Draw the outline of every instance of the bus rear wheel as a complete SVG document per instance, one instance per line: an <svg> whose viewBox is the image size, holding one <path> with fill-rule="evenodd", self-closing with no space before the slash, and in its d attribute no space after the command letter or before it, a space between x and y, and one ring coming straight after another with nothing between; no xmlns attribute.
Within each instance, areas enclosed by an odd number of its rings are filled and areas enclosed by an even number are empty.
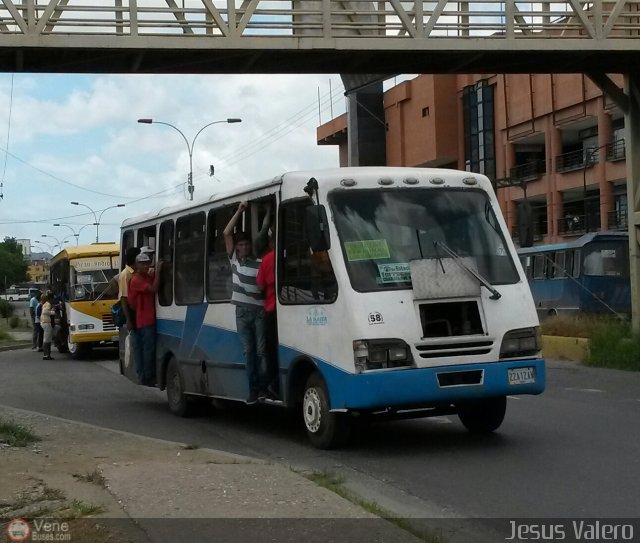
<svg viewBox="0 0 640 543"><path fill-rule="evenodd" d="M166 372L166 386L169 409L174 415L181 417L188 417L192 415L194 406L193 402L184 391L184 381L177 361L173 356L169 361Z"/></svg>
<svg viewBox="0 0 640 543"><path fill-rule="evenodd" d="M314 372L308 377L303 397L302 409L303 419L308 437L312 444L319 449L329 449L339 447L347 443L351 432L351 423L347 414L339 413L331 413L329 407L329 398L324 381L318 373Z"/></svg>
<svg viewBox="0 0 640 543"><path fill-rule="evenodd" d="M502 396L501 397L489 398L469 401L459 405L458 416L463 425L471 432L477 434L484 434L492 432L499 428L503 421L506 413L506 397Z"/></svg>

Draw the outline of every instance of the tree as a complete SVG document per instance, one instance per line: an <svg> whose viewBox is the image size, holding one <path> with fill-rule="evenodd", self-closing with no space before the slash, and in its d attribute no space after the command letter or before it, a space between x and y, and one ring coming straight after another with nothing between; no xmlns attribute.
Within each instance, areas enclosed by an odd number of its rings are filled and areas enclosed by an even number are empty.
<svg viewBox="0 0 640 543"><path fill-rule="evenodd" d="M0 245L0 288L3 290L12 284L28 280L27 274L28 264L23 254L21 246L16 242L15 238L5 237L4 240Z"/></svg>

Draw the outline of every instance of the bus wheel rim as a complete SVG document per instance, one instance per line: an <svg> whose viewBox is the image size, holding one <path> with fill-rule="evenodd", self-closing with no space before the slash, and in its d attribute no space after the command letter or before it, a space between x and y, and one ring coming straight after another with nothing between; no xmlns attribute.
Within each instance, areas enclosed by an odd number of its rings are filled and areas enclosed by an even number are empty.
<svg viewBox="0 0 640 543"><path fill-rule="evenodd" d="M303 413L305 425L310 432L315 433L320 429L322 416L321 411L321 400L317 390L314 388L310 388L305 393L303 401Z"/></svg>

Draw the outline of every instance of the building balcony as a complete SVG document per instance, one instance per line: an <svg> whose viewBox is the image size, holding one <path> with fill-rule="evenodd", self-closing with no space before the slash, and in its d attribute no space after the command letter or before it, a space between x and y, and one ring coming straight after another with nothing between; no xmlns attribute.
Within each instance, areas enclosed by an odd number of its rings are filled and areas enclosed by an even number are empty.
<svg viewBox="0 0 640 543"><path fill-rule="evenodd" d="M600 230L600 217L598 213L593 215L587 215L586 220L584 215L570 215L557 220L558 232L559 235L568 236L576 236L581 235L587 232L595 232Z"/></svg>
<svg viewBox="0 0 640 543"><path fill-rule="evenodd" d="M560 173L578 170L593 166L599 162L599 150L595 149L591 150L587 149L580 149L563 154L556 156L556 171Z"/></svg>
<svg viewBox="0 0 640 543"><path fill-rule="evenodd" d="M624 138L610 143L607 146L607 156L606 154L607 161L613 162L614 161L624 160L626 157L626 148Z"/></svg>
<svg viewBox="0 0 640 543"><path fill-rule="evenodd" d="M535 242L543 240L545 235L547 235L547 225L545 221L544 223L540 223L534 224L533 241ZM511 236L514 243L519 243L520 239L519 232L519 227L516 225L514 225L511 230Z"/></svg>
<svg viewBox="0 0 640 543"><path fill-rule="evenodd" d="M546 173L546 165L544 160L536 160L515 166L510 169L510 174L509 178L516 182L521 183L538 180Z"/></svg>
<svg viewBox="0 0 640 543"><path fill-rule="evenodd" d="M607 222L609 230L628 230L627 210L615 210L608 212Z"/></svg>

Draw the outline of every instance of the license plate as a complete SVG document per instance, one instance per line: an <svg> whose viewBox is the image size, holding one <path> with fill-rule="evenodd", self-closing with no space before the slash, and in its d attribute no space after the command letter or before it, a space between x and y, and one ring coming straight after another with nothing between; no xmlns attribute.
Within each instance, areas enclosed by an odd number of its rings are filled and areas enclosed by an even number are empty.
<svg viewBox="0 0 640 543"><path fill-rule="evenodd" d="M119 335L114 335L113 337L112 335L111 341L115 342L118 341L119 341Z"/></svg>
<svg viewBox="0 0 640 543"><path fill-rule="evenodd" d="M535 383L536 379L535 371L535 367L523 367L521 368L514 368L508 369L508 380L510 385L517 385L524 384Z"/></svg>

